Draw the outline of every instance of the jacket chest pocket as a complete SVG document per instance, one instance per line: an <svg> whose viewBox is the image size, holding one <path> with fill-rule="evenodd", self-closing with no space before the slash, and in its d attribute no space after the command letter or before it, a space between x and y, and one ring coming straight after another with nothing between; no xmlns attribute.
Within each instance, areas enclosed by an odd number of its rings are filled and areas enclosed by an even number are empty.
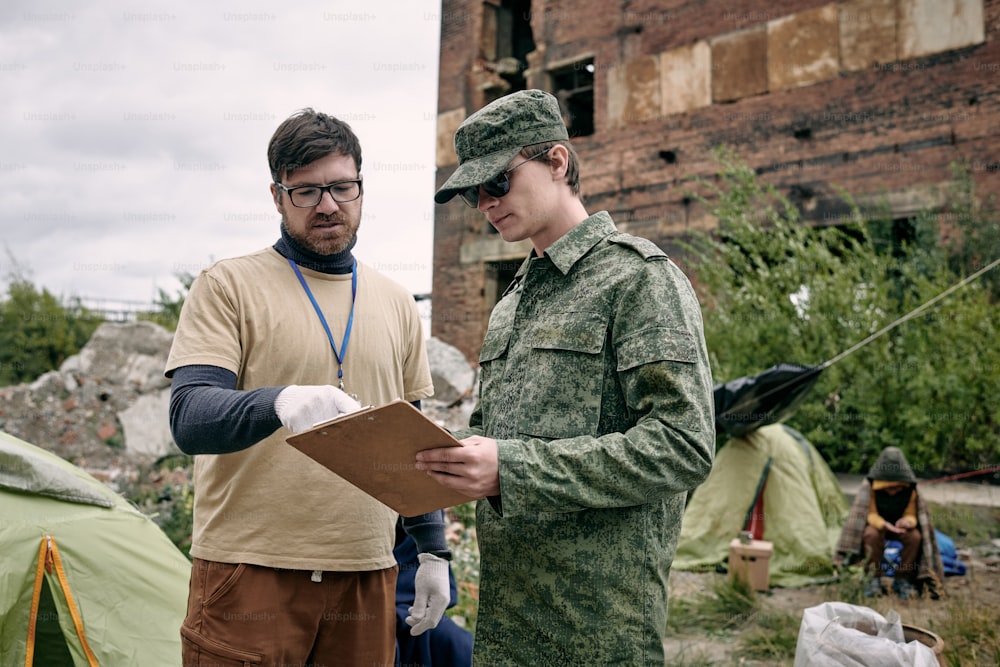
<svg viewBox="0 0 1000 667"><path fill-rule="evenodd" d="M598 436L605 371L605 346L607 334L607 315L593 312L552 313L538 320L529 335L523 339L524 344L530 346L520 403L518 429L521 433L544 438L564 438L585 435Z"/></svg>

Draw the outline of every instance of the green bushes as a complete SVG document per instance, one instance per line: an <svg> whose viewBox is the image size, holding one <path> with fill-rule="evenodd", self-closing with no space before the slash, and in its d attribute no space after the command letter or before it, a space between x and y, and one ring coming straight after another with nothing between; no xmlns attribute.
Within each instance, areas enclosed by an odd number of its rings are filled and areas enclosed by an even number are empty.
<svg viewBox="0 0 1000 667"><path fill-rule="evenodd" d="M31 382L44 373L58 369L66 358L78 353L104 319L100 315L81 306L78 300L58 298L44 288L38 289L26 278L26 271L11 257L13 269L4 279L6 283L6 295L0 295L0 386ZM191 274L181 273L176 275L183 287L173 296L161 289L152 311L138 314L138 319L151 321L173 331L176 327L181 307L194 278Z"/></svg>
<svg viewBox="0 0 1000 667"><path fill-rule="evenodd" d="M56 369L70 356L77 353L88 340L101 321L82 308L66 305L46 290L37 290L32 283L22 277L15 276L9 279L6 299L0 299L0 386L29 382L48 371Z"/></svg>
<svg viewBox="0 0 1000 667"><path fill-rule="evenodd" d="M706 337L717 383L757 373L780 361L817 366L883 329L1000 255L1000 220L994 210L979 203L967 175L957 168L951 208L940 216L953 242L939 243L938 217L925 213L905 223L905 236L889 234L900 226L881 214L864 214L845 196L852 212L835 226L816 227L804 223L798 210L772 187L757 182L754 172L729 153L717 153L722 169L718 186L708 186L712 196L700 196L720 223L716 233L696 235L686 248L693 254L693 280L703 303ZM902 448L919 477L972 470L995 463L1000 445L1000 405L992 398L1000 384L1000 320L998 268L957 290L926 311L890 330L824 370L811 394L790 422L810 439L836 471L865 473L879 451L890 444Z"/></svg>

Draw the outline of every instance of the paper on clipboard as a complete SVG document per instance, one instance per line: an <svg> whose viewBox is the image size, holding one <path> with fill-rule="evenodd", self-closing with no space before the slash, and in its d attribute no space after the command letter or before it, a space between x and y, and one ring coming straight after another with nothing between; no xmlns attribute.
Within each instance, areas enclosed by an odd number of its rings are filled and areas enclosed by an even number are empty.
<svg viewBox="0 0 1000 667"><path fill-rule="evenodd" d="M406 401L397 400L383 406L366 408L317 425L308 431L287 437L286 442L360 489L404 516L414 516L468 502L473 499L439 484L424 471L415 469L415 456L418 451L440 447L462 446L460 442Z"/></svg>

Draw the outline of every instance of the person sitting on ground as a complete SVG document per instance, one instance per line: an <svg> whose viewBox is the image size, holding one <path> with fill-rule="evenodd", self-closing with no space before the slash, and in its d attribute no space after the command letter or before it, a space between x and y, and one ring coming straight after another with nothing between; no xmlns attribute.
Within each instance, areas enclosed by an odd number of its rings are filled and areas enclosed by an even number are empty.
<svg viewBox="0 0 1000 667"><path fill-rule="evenodd" d="M892 589L900 599L907 599L916 593L925 592L933 599L940 598L943 567L927 505L917 490L918 481L901 450L896 447L885 447L871 468L856 495L836 548L835 566L864 559L866 574L871 575L864 590L867 597L879 596L885 591L881 580L887 573L883 556L887 539L901 543L899 564L894 568Z"/></svg>

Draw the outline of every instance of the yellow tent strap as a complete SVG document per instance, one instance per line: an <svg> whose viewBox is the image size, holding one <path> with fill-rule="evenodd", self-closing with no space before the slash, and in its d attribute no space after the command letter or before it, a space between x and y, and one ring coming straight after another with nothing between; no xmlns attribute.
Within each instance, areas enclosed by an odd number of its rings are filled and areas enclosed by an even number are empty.
<svg viewBox="0 0 1000 667"><path fill-rule="evenodd" d="M25 660L25 667L32 667L34 656L36 625L39 608L41 591L44 579L44 570L46 562L47 550L47 540L43 538L41 544L37 561L29 620Z"/></svg>
<svg viewBox="0 0 1000 667"><path fill-rule="evenodd" d="M51 572L54 568L82 648L91 667L99 667L98 661L87 642L82 620L72 594L55 540L51 535L45 535L42 540L40 548L33 593L26 654L25 667L32 667L35 641L36 623L42 585L45 571Z"/></svg>

